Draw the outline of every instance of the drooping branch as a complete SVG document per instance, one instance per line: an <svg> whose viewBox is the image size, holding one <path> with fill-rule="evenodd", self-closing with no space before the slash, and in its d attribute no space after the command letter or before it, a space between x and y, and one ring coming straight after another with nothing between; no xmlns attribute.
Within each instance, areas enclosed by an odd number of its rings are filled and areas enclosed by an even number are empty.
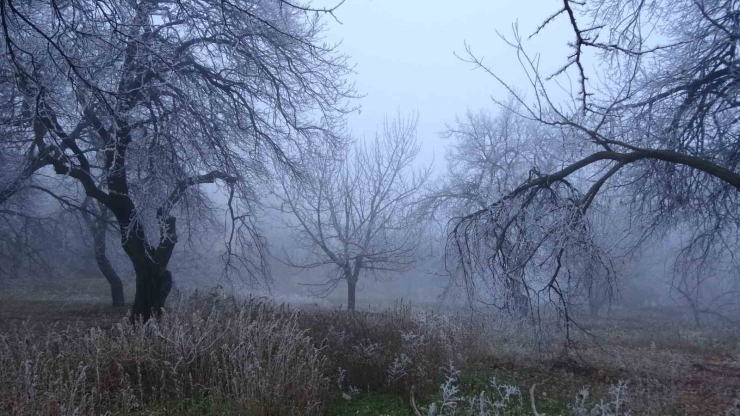
<svg viewBox="0 0 740 416"><path fill-rule="evenodd" d="M559 171L550 174L542 175L533 180L526 182L494 204L500 204L507 200L511 199L532 188L549 186L551 184L565 179L572 174L597 162L606 160L619 162L615 168L620 169L632 163L645 160L656 160L683 165L703 172L731 185L736 188L740 189L740 175L730 170L705 159L672 151L664 150L640 149L625 153L610 151L602 151L594 153L574 163ZM476 217L489 210L488 207L470 214L460 220L465 221ZM589 201L593 199L600 186L587 194ZM613 176L617 171L607 173L606 178Z"/></svg>
<svg viewBox="0 0 740 416"><path fill-rule="evenodd" d="M738 143L738 97L737 16L737 7L729 2L706 3L690 0L669 2L622 2L611 0L587 2L563 0L561 8L546 19L533 36L538 34L558 16L566 16L575 35L566 64L553 75L540 75L537 59L528 55L515 29L516 42L508 42L515 49L536 99L531 106L466 46L470 62L490 74L516 98L514 105L494 101L523 119L539 123L548 133L547 139L568 150L551 166L541 169L535 161L525 163L533 172L494 198L485 199L473 191L481 182L477 177L460 175L466 185L446 194L446 199L486 200L485 206L467 215L458 215L450 225L448 237L448 258L454 260L451 271L464 277L470 295L481 295L481 289L504 291L506 279L521 272L529 275L527 294L538 299L543 290L560 300L556 308L569 320L567 295L574 278L591 275L592 263L599 264L600 274L616 275L600 245L606 237L599 233L617 232L626 234L614 239L614 252L632 252L649 238L667 238L666 233L689 230L688 238L678 256L694 262L707 260L709 251L718 258L735 258L740 220L735 209L740 195L740 147ZM577 89L563 104L548 93L550 81L573 66L579 77ZM587 219L616 212L629 218L629 224L602 227L611 231L598 230ZM596 49L595 59L601 62L592 73L583 61L586 47ZM602 78L598 84L587 83L589 76ZM586 28L581 21L584 17L593 19ZM653 46L658 35L663 46ZM467 153L474 154L479 148L470 148Z"/></svg>

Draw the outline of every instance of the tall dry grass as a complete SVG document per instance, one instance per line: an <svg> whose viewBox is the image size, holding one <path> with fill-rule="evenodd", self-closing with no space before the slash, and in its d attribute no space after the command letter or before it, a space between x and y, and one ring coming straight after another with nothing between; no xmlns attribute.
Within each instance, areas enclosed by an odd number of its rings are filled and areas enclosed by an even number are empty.
<svg viewBox="0 0 740 416"><path fill-rule="evenodd" d="M27 321L0 331L0 415L88 415L169 414L171 403L194 398L228 401L228 414L269 415L310 415L333 414L334 398L342 394L353 400L358 393L393 393L408 401L413 396L426 402L416 410L428 415L463 415L534 414L541 397L528 399L527 389L536 383L542 390L557 386L573 404L556 414L591 415L623 415L630 408L634 414L664 414L682 405L676 387L692 365L671 359L672 368L660 360L680 353L650 339L643 349L640 334L655 334L653 330L637 329L609 337L607 346L580 350L597 368L544 369L558 356L562 340L554 329L550 335L538 333L526 322L493 315L439 314L399 304L382 314L323 310L300 312L264 300L202 295L178 296L159 320L133 326L124 320L101 330L80 322L63 327ZM489 370L513 369L520 379L505 383L493 377L470 390L459 376ZM580 383L601 379L602 372L619 376L633 374L628 387L614 378L603 381L587 400ZM693 351L695 343L686 341L679 350ZM642 361L654 360L656 371ZM639 348L625 349L640 340ZM613 331L603 325L593 330Z"/></svg>
<svg viewBox="0 0 740 416"><path fill-rule="evenodd" d="M322 340L329 367L335 371L334 383L344 389L358 389L366 391L387 391L408 394L413 385L419 395L435 391L444 378L443 366L451 361L460 367L472 361L475 356L485 354L485 344L480 332L471 330L470 326L458 316L411 309L408 305L397 303L393 308L383 313L348 313L340 311L314 311L300 317L302 326L309 328L310 334L316 339Z"/></svg>
<svg viewBox="0 0 740 416"><path fill-rule="evenodd" d="M199 394L227 397L258 414L323 414L330 397L325 369L326 360L314 342L298 324L297 313L257 300L242 301L191 296L176 301L160 320L134 326L122 322L107 330L76 325L54 331L37 331L29 324L18 326L0 336L0 413L11 415L96 415L111 411L128 414L149 403L190 397Z"/></svg>

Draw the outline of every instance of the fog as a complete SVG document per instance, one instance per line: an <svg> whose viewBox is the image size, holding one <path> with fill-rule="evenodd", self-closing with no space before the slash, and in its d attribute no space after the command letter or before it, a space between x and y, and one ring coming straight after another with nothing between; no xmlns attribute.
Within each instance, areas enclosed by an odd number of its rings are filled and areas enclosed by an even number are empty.
<svg viewBox="0 0 740 416"><path fill-rule="evenodd" d="M298 8L293 16L278 7L272 16L289 31L322 47L318 61L299 44L286 55L306 56L305 71L291 75L289 92L266 89L259 94L276 95L250 107L217 87L209 106L234 106L236 112L193 110L136 133L129 168L132 214L114 210L125 204L110 201L108 185L115 177L80 182L73 169L90 169L90 161L69 162L75 147L62 148L63 157L26 172L22 142L28 139L31 124L11 123L18 113L14 88L4 92L8 102L4 128L15 138L3 145L2 282L10 286L26 280L100 278L92 236L81 214L89 210L85 195L111 210L103 250L130 292L139 273L128 257L137 249L121 244L120 232L141 233L143 246L173 250L169 269L175 289L214 289L271 297L287 303L336 307L347 304L347 281L357 282L357 309L381 309L401 298L420 305L500 304L505 310L522 293L545 303L583 305L583 286L608 288L609 308L676 306L709 309L717 307L736 313L734 303L717 300L737 289L735 208L731 207L737 171L731 155L719 157L638 136L646 115L633 113L597 120L610 101L631 110L644 105L643 97L683 88L654 83L649 71L666 74L686 63L677 58L660 68L624 50L692 36L656 22L674 15L654 13L635 26L625 27L612 3L602 1L601 8L577 10L570 21L567 7L554 20L547 20L563 6L551 1L398 2L383 0L352 0L334 9L332 2L315 2L308 11ZM614 142L625 152L645 151L649 158L671 164L674 152L721 163L718 169L676 162L692 169L689 173L644 163L629 173L616 172L641 156L607 155L604 163L587 163L559 176L592 152L613 152ZM85 124L97 124L65 101L76 84L57 88L52 77L43 79L60 98L55 122L43 128L65 141L77 124L83 135L95 136ZM147 149L160 137L159 128L174 137L193 136L173 147L183 154L156 168L150 166L170 157ZM559 185L548 202L533 193L514 214L503 202L514 201L539 180ZM193 57L220 70L221 66L250 67L236 58L219 63L206 48L193 50ZM583 37L592 21L607 43L589 37L574 47L574 32ZM168 246L167 211L179 215L177 237ZM555 217L552 223L529 224L525 214ZM89 139L83 152L108 157ZM710 201L707 215L693 216L703 198ZM249 110L252 126L244 128L239 105ZM582 214L574 215L567 204L580 197ZM572 283L587 276L599 275L600 283ZM107 170L93 159L91 178ZM554 287L562 268L568 280L564 287ZM654 31L641 40L633 34L650 26ZM92 85L108 84L89 75L79 75ZM732 120L711 132L733 131ZM663 146L672 153L668 156L649 153ZM103 139L124 129L120 126L100 134ZM228 149L222 155L208 154L210 148ZM118 119L106 113L101 126ZM6 59L4 67L27 65ZM299 88L300 83L314 83L321 88ZM299 96L285 104L280 94ZM668 121L671 110L653 116ZM609 171L609 160L618 162L614 172ZM246 85L249 75L233 84ZM135 125L151 123L142 117Z"/></svg>
<svg viewBox="0 0 740 416"><path fill-rule="evenodd" d="M12 415L142 415L181 414L494 416L499 415L740 415L740 272L740 2L728 0L391 1L387 0L0 0L0 413Z"/></svg>

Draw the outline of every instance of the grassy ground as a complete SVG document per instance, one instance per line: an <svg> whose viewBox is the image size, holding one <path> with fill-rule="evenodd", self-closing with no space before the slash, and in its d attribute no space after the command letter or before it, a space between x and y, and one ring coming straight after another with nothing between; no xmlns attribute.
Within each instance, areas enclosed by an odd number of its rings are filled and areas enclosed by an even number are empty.
<svg viewBox="0 0 740 416"><path fill-rule="evenodd" d="M410 316L408 311L348 318L338 312L310 311L299 318L299 324L315 339L322 339L321 349L326 359L326 378L333 386L323 414L348 415L415 415L410 403L412 384L416 390L415 402L421 414L425 414L431 403L441 403L444 399L440 386L445 380L442 360L455 360L460 374L456 382L459 397L470 397L484 391L497 391L491 385L519 387L519 395L504 407L501 414L516 415L533 414L531 400L535 400L537 412L549 415L569 414L579 392L585 388L590 392L589 404L609 398L609 388L623 379L627 384L631 414L729 415L734 401L740 399L740 334L729 330L696 328L661 311L622 312L595 320L583 318L583 325L595 338L580 333L575 336L574 353L564 359L558 337L554 335L548 344L537 349L528 329L504 322L484 322L485 330L478 331L469 339L453 339L437 346L432 329L427 335L430 341L412 349L397 337L399 333L422 330L405 324L402 318ZM107 302L107 288L104 281L91 279L60 283L39 282L0 291L0 333L21 326L43 332L70 326L111 328L126 316L127 309L112 309ZM144 407L120 414L153 415L261 415L284 414L286 410L261 406L227 396L199 391L188 397L152 400ZM401 381L395 384L386 381L391 362L402 354L413 355L414 365L421 363ZM453 332L445 336L463 338L469 332ZM336 382L336 367L348 374Z"/></svg>

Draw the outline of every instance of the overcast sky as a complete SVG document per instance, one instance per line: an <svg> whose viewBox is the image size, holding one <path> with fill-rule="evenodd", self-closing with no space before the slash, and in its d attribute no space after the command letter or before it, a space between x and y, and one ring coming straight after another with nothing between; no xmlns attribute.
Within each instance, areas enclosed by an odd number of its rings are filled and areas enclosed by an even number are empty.
<svg viewBox="0 0 740 416"><path fill-rule="evenodd" d="M404 113L419 111L418 137L423 144L422 157L427 161L434 155L437 167L441 170L444 162L444 142L437 134L459 114L463 114L468 109L493 108L491 97L506 98L506 91L488 75L455 57L454 53L465 56L464 42L506 81L523 90L527 90L526 79L513 49L502 41L496 32L511 36L513 23L518 22L521 35L528 37L546 17L558 10L562 3L556 0L467 0L451 1L429 0L348 0L335 13L342 24L329 20L327 38L331 41L342 40L340 49L356 67L355 81L359 92L366 96L360 100L361 113L349 116L349 126L356 137L372 136L386 113L392 115L398 110ZM549 73L564 64L568 53L567 42L573 38L564 15L526 45L528 53L540 53L543 71ZM320 5L332 0L321 0Z"/></svg>

